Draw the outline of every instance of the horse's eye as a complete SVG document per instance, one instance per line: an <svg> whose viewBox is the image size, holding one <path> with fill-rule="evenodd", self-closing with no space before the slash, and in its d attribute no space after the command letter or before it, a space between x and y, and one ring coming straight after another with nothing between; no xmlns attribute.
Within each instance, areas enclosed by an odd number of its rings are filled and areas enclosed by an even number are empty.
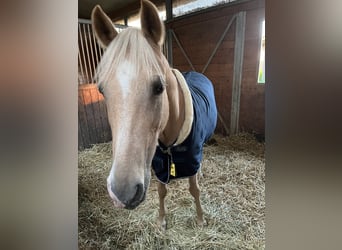
<svg viewBox="0 0 342 250"><path fill-rule="evenodd" d="M152 87L153 89L152 90L154 95L159 95L164 91L164 87L165 88L163 83L162 82L161 78L158 76L153 82Z"/></svg>

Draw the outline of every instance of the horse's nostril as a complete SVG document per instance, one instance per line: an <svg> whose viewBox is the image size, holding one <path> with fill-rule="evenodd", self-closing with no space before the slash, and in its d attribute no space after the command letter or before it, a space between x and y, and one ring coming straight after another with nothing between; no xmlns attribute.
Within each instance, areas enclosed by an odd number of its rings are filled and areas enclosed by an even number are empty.
<svg viewBox="0 0 342 250"><path fill-rule="evenodd" d="M136 185L136 193L133 199L133 201L140 200L142 195L143 195L143 184L140 183Z"/></svg>
<svg viewBox="0 0 342 250"><path fill-rule="evenodd" d="M135 186L136 191L134 197L127 203L125 208L129 209L133 209L137 207L144 199L144 189L143 184L140 183Z"/></svg>
<svg viewBox="0 0 342 250"><path fill-rule="evenodd" d="M109 194L112 199L112 200L116 202L116 204L122 204L122 207L124 207L128 209L133 209L139 205L144 199L145 198L145 194L144 185L141 183L137 183L139 184L134 184L130 186L122 186L118 188L118 187L114 185L108 184L108 188Z"/></svg>

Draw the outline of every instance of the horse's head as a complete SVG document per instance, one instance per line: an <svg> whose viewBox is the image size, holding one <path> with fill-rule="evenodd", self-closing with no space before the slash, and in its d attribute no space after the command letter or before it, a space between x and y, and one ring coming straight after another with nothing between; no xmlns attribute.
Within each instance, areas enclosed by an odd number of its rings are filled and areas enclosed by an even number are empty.
<svg viewBox="0 0 342 250"><path fill-rule="evenodd" d="M107 181L108 191L113 201L115 206L133 209L144 200L150 179L150 167L160 133L166 125L169 113L169 109L165 87L170 70L166 60L161 51L161 46L164 39L164 27L158 15L156 7L150 2L143 0L140 13L142 29L129 28L118 34L109 18L98 5L92 11L92 19L93 29L100 44L106 49L97 72L99 88L104 95L107 107L108 117L112 132L113 163Z"/></svg>

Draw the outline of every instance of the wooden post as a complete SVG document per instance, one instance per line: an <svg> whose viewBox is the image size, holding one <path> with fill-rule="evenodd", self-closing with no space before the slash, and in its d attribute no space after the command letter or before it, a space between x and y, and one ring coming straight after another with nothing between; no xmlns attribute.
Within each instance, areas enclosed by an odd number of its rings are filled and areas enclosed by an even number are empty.
<svg viewBox="0 0 342 250"><path fill-rule="evenodd" d="M173 67L173 59L172 42L172 30L170 29L168 29L166 33L167 54L167 59L171 67Z"/></svg>
<svg viewBox="0 0 342 250"><path fill-rule="evenodd" d="M165 0L166 16L167 21L171 20L173 18L172 5L173 5L172 0Z"/></svg>
<svg viewBox="0 0 342 250"><path fill-rule="evenodd" d="M173 66L173 59L172 42L172 31L169 27L166 31L166 35L167 55L166 54L169 63L172 68ZM172 20L173 16L172 9L172 0L165 0L166 14L167 21L168 21Z"/></svg>
<svg viewBox="0 0 342 250"><path fill-rule="evenodd" d="M245 34L246 12L244 11L238 13L236 20L235 42L234 55L234 71L233 75L232 94L231 116L230 127L230 135L238 133L239 127L240 100L241 91L241 87L243 67L244 46L245 40Z"/></svg>

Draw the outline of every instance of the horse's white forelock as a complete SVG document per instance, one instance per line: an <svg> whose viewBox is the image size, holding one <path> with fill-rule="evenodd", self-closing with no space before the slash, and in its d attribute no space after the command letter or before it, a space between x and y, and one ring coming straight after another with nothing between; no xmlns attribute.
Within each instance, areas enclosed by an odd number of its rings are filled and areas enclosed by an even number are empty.
<svg viewBox="0 0 342 250"><path fill-rule="evenodd" d="M155 74L164 77L163 72L158 62L155 52L140 30L136 28L127 28L127 29L118 34L116 38L111 42L105 51L99 64L97 70L95 77L98 83L98 86L105 90L107 84L115 77L116 71L119 67L120 63L125 62L129 62L135 65L136 73L138 74L144 72L150 80ZM161 82L166 82L163 78Z"/></svg>

